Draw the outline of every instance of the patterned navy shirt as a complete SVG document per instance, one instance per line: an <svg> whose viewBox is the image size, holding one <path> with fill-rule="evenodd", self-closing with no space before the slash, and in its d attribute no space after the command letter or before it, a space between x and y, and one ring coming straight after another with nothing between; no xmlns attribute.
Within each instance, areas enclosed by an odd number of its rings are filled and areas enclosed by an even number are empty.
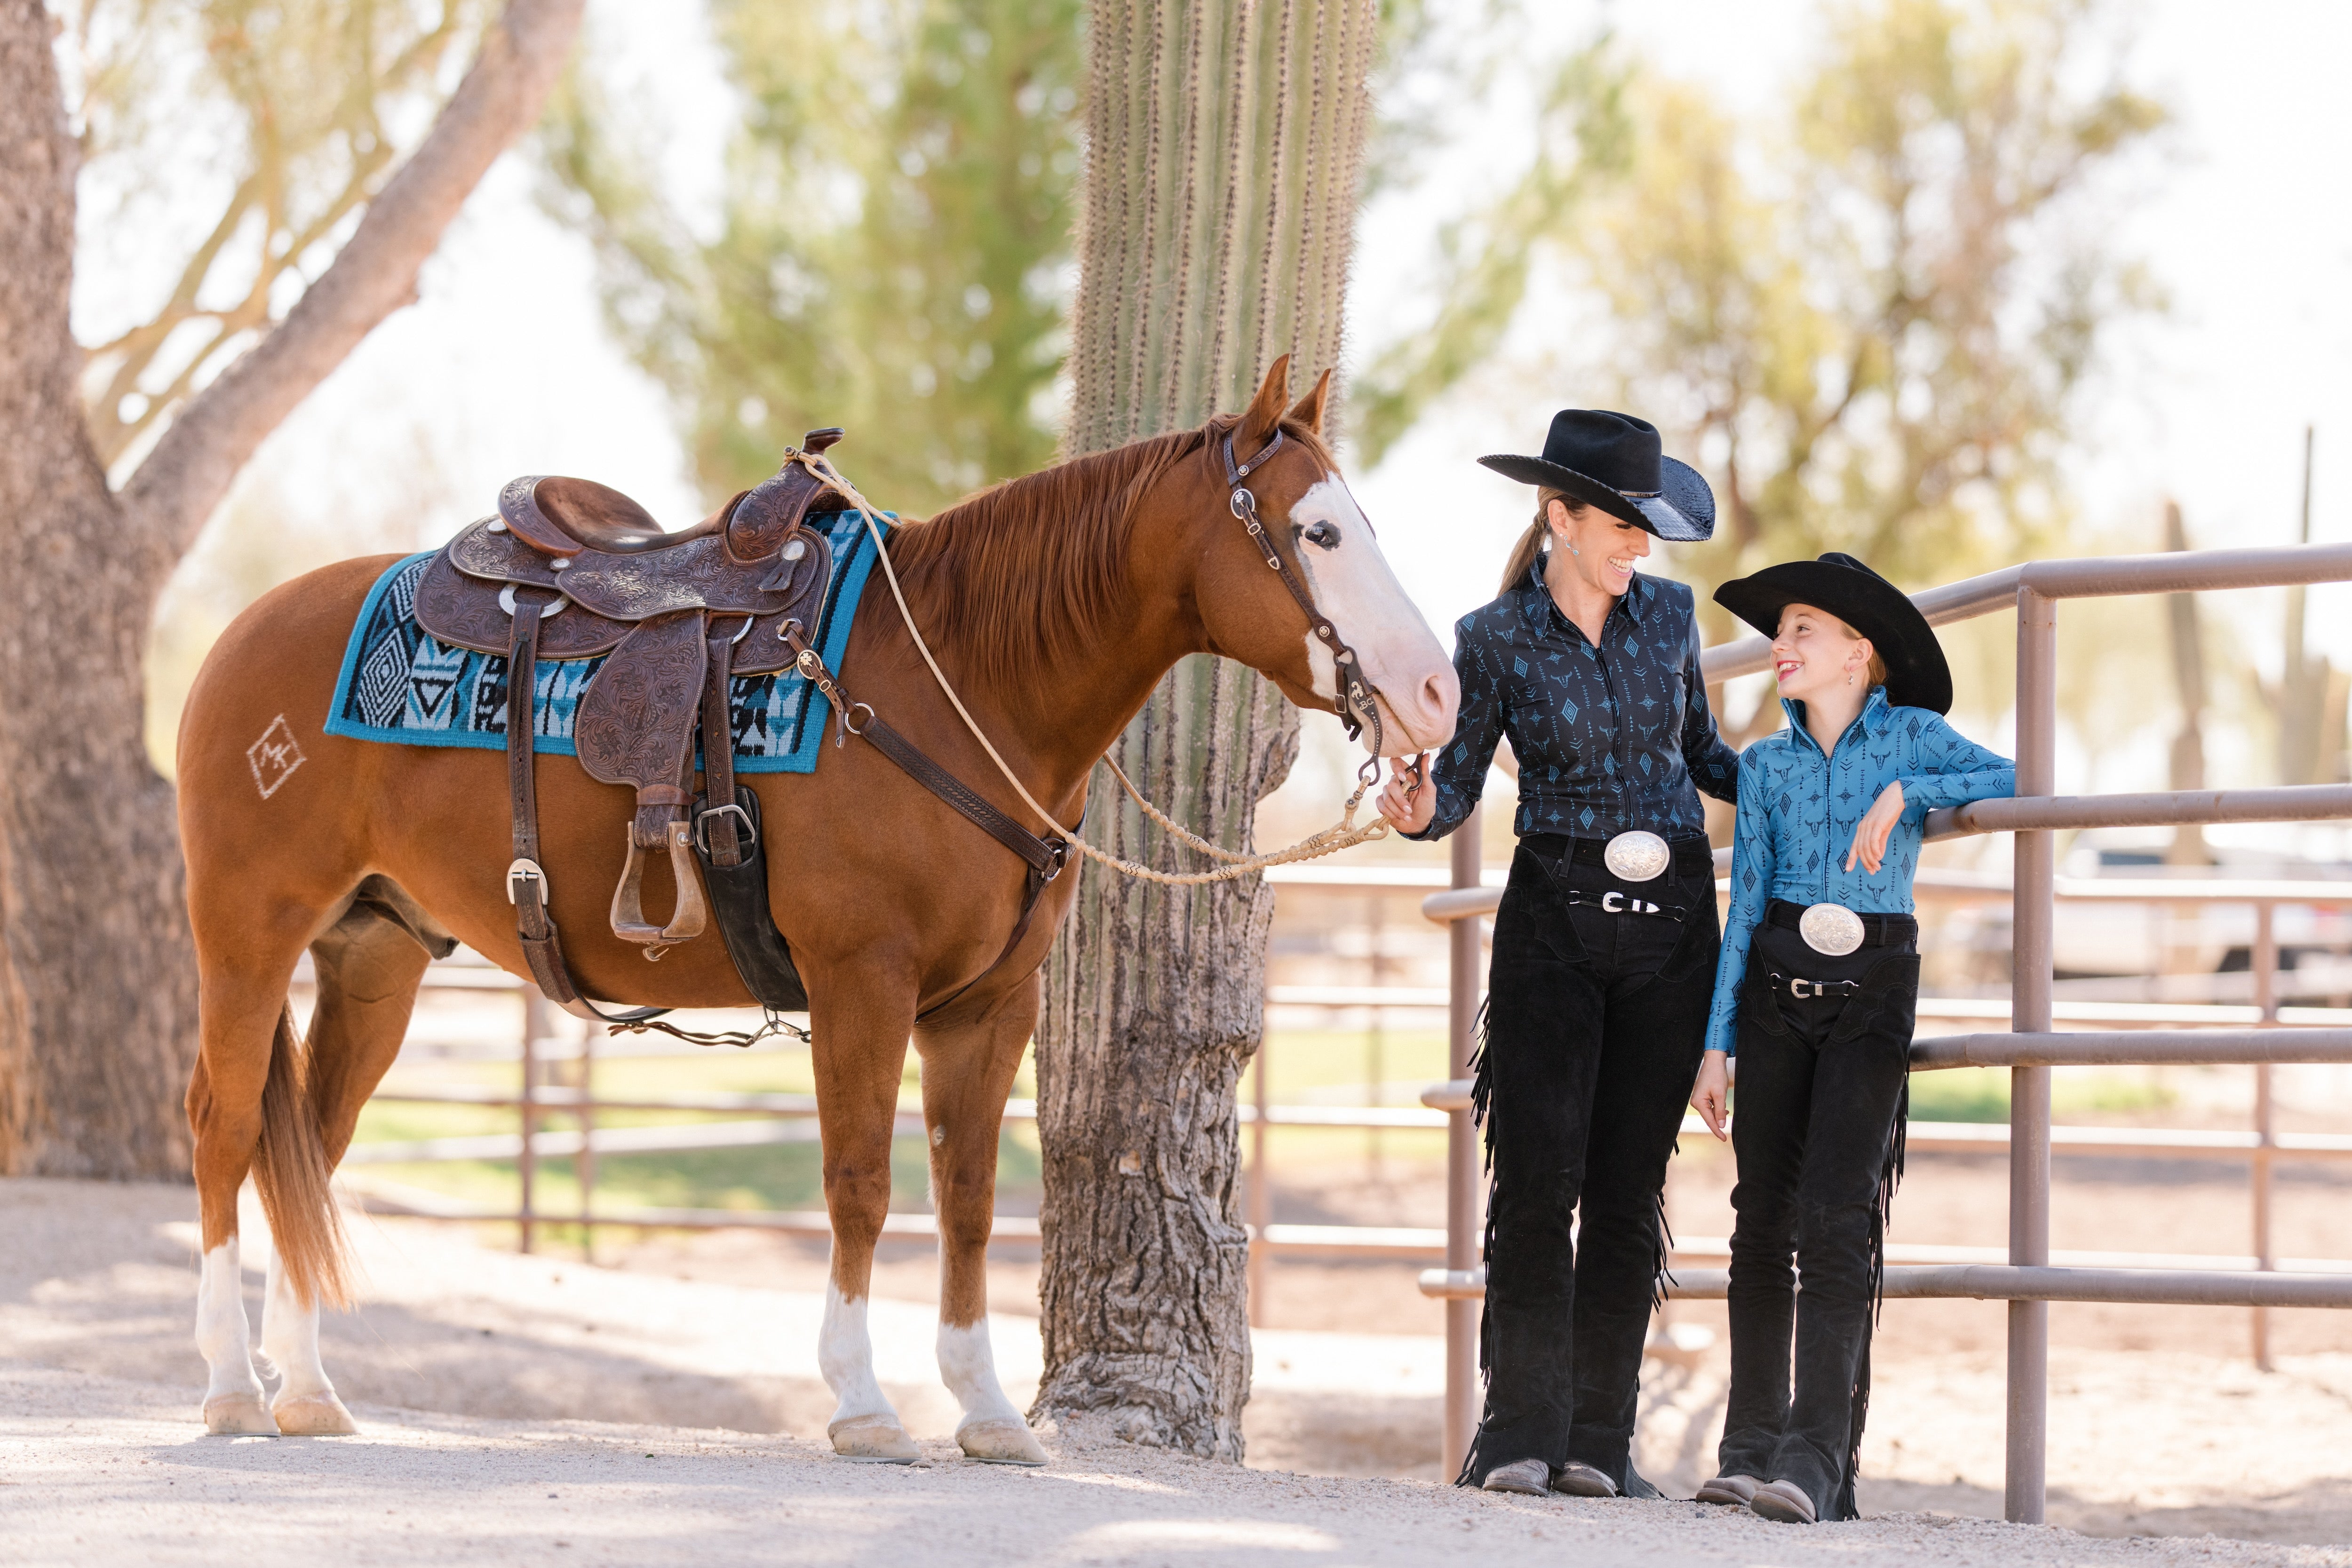
<svg viewBox="0 0 2352 1568"><path fill-rule="evenodd" d="M1457 622L1454 659L1462 692L1456 734L1431 765L1437 803L1430 826L1412 837L1438 839L1461 824L1477 804L1498 742L1507 733L1519 766L1516 832L1604 838L1634 828L1684 839L1705 833L1698 789L1727 801L1736 798L1738 755L1719 738L1701 676L1692 590L1683 584L1638 574L1607 616L1598 648L1558 607L1542 582L1547 557L1539 554L1527 582Z"/></svg>
<svg viewBox="0 0 2352 1568"><path fill-rule="evenodd" d="M1804 725L1802 703L1782 700L1790 727L1752 744L1740 757L1729 913L1724 934L1706 1041L1706 1049L1733 1052L1738 995L1755 929L1773 898L1802 905L1832 901L1860 913L1911 913L1914 879L1928 810L2015 794L2015 770L2011 761L1967 739L1930 710L1890 705L1883 686L1873 688L1861 712L1827 757ZM1903 785L1905 805L1876 873L1867 872L1857 856L1852 872L1844 868L1860 821L1887 784Z"/></svg>

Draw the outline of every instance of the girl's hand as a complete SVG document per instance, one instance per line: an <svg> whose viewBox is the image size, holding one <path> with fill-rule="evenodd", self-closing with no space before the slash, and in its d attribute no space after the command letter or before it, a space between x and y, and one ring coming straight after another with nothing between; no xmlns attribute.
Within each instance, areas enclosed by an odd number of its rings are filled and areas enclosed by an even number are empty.
<svg viewBox="0 0 2352 1568"><path fill-rule="evenodd" d="M1904 810L1905 799L1899 781L1888 784L1858 825L1844 868L1851 873L1858 858L1867 872L1875 874L1880 868L1892 831L1898 822Z"/></svg>
<svg viewBox="0 0 2352 1568"><path fill-rule="evenodd" d="M1402 832L1418 832L1426 828L1433 816L1437 793L1426 784L1427 753L1423 752L1407 764L1401 759L1391 759L1391 776L1377 800L1378 811Z"/></svg>
<svg viewBox="0 0 2352 1568"><path fill-rule="evenodd" d="M1729 1080L1726 1052L1708 1049L1705 1052L1692 1094L1690 1103L1719 1142L1727 1141L1726 1128L1728 1111Z"/></svg>

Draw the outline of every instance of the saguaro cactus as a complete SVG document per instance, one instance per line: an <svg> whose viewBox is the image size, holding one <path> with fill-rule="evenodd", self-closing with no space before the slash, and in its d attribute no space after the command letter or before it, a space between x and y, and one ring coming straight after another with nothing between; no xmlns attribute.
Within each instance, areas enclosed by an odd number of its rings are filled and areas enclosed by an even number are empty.
<svg viewBox="0 0 2352 1568"><path fill-rule="evenodd" d="M1045 1154L1043 1321L1046 1365L1035 1414L1101 1411L1129 1438L1239 1460L1250 1370L1235 1094L1238 1073L1259 1044L1271 893L1257 878L1204 888L1168 888L1119 879L1086 864L1076 910L1048 962L1037 1049L1040 1134ZM1379 23L1377 0L1136 0L1095 7L1089 66L1088 142L1067 446L1072 454L1106 448L1243 407L1269 361L1286 352L1310 375L1337 359ZM1297 716L1270 685L1245 666L1199 657L1172 671L1116 747L1122 767L1177 819L1229 847L1247 845L1257 802L1286 775L1296 752ZM1100 769L1089 799L1088 836L1126 856L1174 867L1171 847Z"/></svg>

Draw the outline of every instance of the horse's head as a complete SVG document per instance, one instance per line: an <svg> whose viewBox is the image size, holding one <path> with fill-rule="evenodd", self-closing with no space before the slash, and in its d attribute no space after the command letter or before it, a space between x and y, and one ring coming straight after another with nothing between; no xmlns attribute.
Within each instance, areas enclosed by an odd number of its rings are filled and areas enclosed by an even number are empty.
<svg viewBox="0 0 2352 1568"><path fill-rule="evenodd" d="M1239 422L1215 421L1207 433L1214 514L1200 553L1194 602L1213 650L1261 669L1301 709L1337 712L1362 728L1360 738L1369 751L1395 755L1439 747L1452 738L1460 695L1451 661L1381 554L1377 538L1319 437L1331 378L1328 370L1307 395L1286 410L1288 357L1276 360Z"/></svg>

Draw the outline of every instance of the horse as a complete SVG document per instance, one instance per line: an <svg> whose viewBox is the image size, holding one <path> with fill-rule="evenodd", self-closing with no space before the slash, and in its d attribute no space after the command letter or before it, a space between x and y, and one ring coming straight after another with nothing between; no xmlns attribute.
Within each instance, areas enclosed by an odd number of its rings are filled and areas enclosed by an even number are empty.
<svg viewBox="0 0 2352 1568"><path fill-rule="evenodd" d="M506 759L484 751L378 743L324 732L339 664L364 598L394 556L342 562L278 586L228 626L194 682L178 738L179 807L200 993L200 1052L186 1095L203 1232L196 1341L210 1373L202 1416L209 1432L334 1436L356 1430L319 1355L320 1312L352 1300L331 1181L362 1106L398 1052L426 963L459 942L528 981L506 877L510 850ZM1378 697L1364 744L1411 754L1450 740L1459 692L1450 660L1391 572L1321 436L1330 374L1287 408L1287 358L1274 363L1246 411L1003 482L889 534L886 548L919 632L1011 773L1059 824L1079 821L1092 768L1181 657L1213 652L1254 666L1301 709L1337 711L1344 676L1267 551L1277 543L1321 616L1345 634ZM919 1455L876 1379L866 1319L872 1258L889 1204L891 1141L907 1047L918 1052L942 1266L937 1360L962 1413L955 1436L971 1458L1037 1465L1046 1456L997 1380L987 1331L985 1270L1002 1115L1041 1004L1037 972L1075 894L1075 876L1049 882L1021 940L1007 952L1026 894L1025 867L872 745L844 738L810 774L746 774L769 825L769 903L806 982L831 1255L818 1358L837 1405L827 1433L842 1457L905 1463ZM607 928L602 897L621 871L631 795L561 756L541 757L539 790L550 905L583 994L658 1007L742 1007L753 1001L719 942L688 941L652 966ZM1034 832L1060 833L1018 802L928 667L899 606L877 598L855 617L841 681L949 771ZM252 1174L272 1234L260 1346L280 1385L266 1404L239 1284L237 1194ZM304 950L314 958L317 1003L306 1037L297 1039L288 988ZM1228 453L1239 452L1265 531L1247 530Z"/></svg>

